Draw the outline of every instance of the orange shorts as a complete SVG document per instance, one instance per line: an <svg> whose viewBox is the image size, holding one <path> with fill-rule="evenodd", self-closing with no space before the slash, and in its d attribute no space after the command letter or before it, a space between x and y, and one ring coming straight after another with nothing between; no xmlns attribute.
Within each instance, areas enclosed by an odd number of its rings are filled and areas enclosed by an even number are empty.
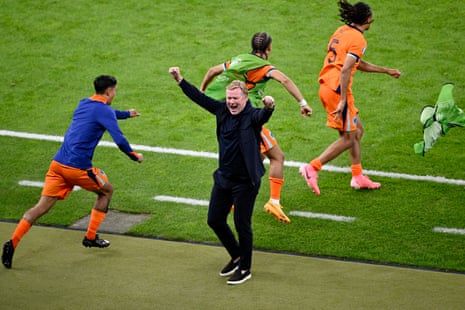
<svg viewBox="0 0 465 310"><path fill-rule="evenodd" d="M261 136L260 150L262 154L265 153L275 146L277 145L277 141L273 135L270 130L263 126L260 134Z"/></svg>
<svg viewBox="0 0 465 310"><path fill-rule="evenodd" d="M358 114L358 110L354 104L354 98L351 92L347 96L347 102L346 107L343 112L342 116L335 121L335 114L330 113L336 110L341 98L340 94L335 91L329 87L321 84L319 90L319 96L322 103L326 111L327 116L327 120L326 125L331 128L333 128L341 132L346 132L355 131L357 128Z"/></svg>
<svg viewBox="0 0 465 310"><path fill-rule="evenodd" d="M64 165L61 164L53 160L45 177L45 184L41 194L44 196L56 197L61 200L66 198L76 185L86 190L94 192L99 190L109 181L104 171L98 168L92 168L85 170Z"/></svg>

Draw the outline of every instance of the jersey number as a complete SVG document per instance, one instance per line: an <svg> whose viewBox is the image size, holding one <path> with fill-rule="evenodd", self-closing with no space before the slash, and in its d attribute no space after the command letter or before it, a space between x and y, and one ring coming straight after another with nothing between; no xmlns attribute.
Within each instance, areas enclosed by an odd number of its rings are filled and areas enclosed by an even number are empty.
<svg viewBox="0 0 465 310"><path fill-rule="evenodd" d="M332 39L332 40L329 45L328 50L328 55L327 59L330 64L336 61L337 54L336 49L337 48L333 47L339 43L339 40L337 39Z"/></svg>

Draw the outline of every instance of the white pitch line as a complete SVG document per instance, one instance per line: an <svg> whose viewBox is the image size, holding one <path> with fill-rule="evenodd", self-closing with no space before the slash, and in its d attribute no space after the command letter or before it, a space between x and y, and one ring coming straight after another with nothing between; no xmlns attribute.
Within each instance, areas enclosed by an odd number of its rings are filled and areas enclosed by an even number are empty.
<svg viewBox="0 0 465 310"><path fill-rule="evenodd" d="M22 186L36 187L43 188L44 184L44 182L34 181L26 180L22 180L17 183ZM82 188L78 186L74 186L73 191L76 191L81 189Z"/></svg>
<svg viewBox="0 0 465 310"><path fill-rule="evenodd" d="M207 200L200 200L188 198L176 197L159 195L152 198L155 200L160 201L179 203L193 205L209 206L209 201Z"/></svg>
<svg viewBox="0 0 465 310"><path fill-rule="evenodd" d="M310 218L316 218L335 221L344 222L351 222L355 221L355 217L347 217L343 216L326 214L306 212L295 211L291 211L290 214L291 215ZM206 200L200 200L188 198L176 197L159 195L152 198L159 201L179 203L191 205L195 205L208 206L210 201Z"/></svg>
<svg viewBox="0 0 465 310"><path fill-rule="evenodd" d="M372 170L365 170L366 174L376 176L395 178L419 181L425 181L458 185L465 186L465 180L455 179L450 179L440 176L429 176L413 175L401 173L395 173ZM177 155L197 157L217 159L218 155L217 153L179 149L138 145L133 144L132 146L134 150ZM64 137L39 134L4 130L0 130L0 136L6 136L47 141L62 142ZM340 167L329 165L325 165L322 170L333 172L346 173L350 173L350 168L344 167ZM299 167L307 163L304 162L285 161L285 166L292 167ZM100 141L99 146L110 147L117 147L113 142L107 141ZM270 163L267 159L264 163Z"/></svg>
<svg viewBox="0 0 465 310"><path fill-rule="evenodd" d="M130 144L134 150L168 154L188 156L208 158L212 158L217 159L218 155L215 153L179 149L159 147L154 147L142 145ZM11 131L5 130L0 130L0 136L6 136L29 139L58 142L63 142L63 137L59 136L55 136L39 134L20 132ZM117 147L115 143L110 141L100 141L98 145L106 147Z"/></svg>
<svg viewBox="0 0 465 310"><path fill-rule="evenodd" d="M210 201L206 200L201 200L189 198L178 197L159 195L153 197L154 200L167 202L180 203L184 204L193 205L208 206ZM355 218L335 215L316 213L295 211L291 211L290 214L291 215L312 218L317 218L345 222L351 222L355 221ZM19 185L26 186L39 187L43 187L44 182L24 180L18 182ZM81 188L75 185L74 191L78 190Z"/></svg>
<svg viewBox="0 0 465 310"><path fill-rule="evenodd" d="M357 219L354 217L350 217L344 216L310 212L296 211L290 211L289 214L295 216L311 218L315 218L335 221L342 222L353 222ZM179 203L193 205L208 206L210 201L206 200L202 200L187 198L160 195L153 197L153 199L159 201ZM435 232L453 234L465 235L465 229L461 229L440 227L434 227L433 230ZM24 186L39 187L43 187L44 182L25 180L23 180L18 182L19 185ZM75 186L73 190L74 191L80 190L80 186Z"/></svg>
<svg viewBox="0 0 465 310"><path fill-rule="evenodd" d="M32 181L26 180L22 180L17 183L22 186L37 187L42 187L44 186L44 182Z"/></svg>
<svg viewBox="0 0 465 310"><path fill-rule="evenodd" d="M465 235L465 229L450 228L442 227L434 227L433 230L433 232L443 233L454 234Z"/></svg>
<svg viewBox="0 0 465 310"><path fill-rule="evenodd" d="M289 214L291 215L310 218L315 218L329 220L341 222L353 222L357 219L354 217L349 217L337 215L333 215L327 214L308 212L298 211L290 211Z"/></svg>

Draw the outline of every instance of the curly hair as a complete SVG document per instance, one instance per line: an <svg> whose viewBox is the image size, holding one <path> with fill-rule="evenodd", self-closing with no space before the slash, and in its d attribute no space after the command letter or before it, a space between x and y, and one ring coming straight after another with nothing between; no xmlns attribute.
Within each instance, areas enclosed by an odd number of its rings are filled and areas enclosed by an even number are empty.
<svg viewBox="0 0 465 310"><path fill-rule="evenodd" d="M340 9L339 10L339 15L341 19L345 24L349 24L354 23L360 25L364 24L372 14L371 9L368 4L362 2L358 2L353 5L349 3L345 0L339 0L338 4Z"/></svg>

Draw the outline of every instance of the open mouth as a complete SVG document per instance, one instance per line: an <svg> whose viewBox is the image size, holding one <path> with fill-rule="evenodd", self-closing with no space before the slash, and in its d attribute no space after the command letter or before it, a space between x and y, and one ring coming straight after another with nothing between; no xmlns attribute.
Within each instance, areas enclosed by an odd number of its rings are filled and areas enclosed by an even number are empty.
<svg viewBox="0 0 465 310"><path fill-rule="evenodd" d="M235 104L231 104L230 106L229 104L229 109L231 113L237 112L239 107L239 105Z"/></svg>

